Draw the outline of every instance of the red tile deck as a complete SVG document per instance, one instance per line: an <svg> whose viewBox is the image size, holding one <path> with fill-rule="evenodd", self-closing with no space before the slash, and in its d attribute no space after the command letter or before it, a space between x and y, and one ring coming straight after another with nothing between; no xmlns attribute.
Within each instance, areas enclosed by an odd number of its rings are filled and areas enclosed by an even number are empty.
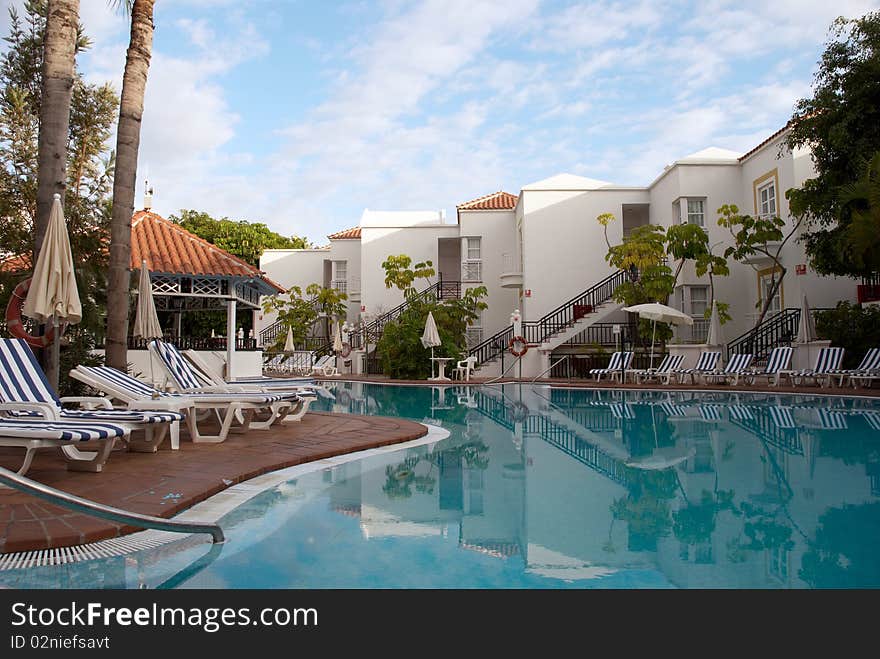
<svg viewBox="0 0 880 659"><path fill-rule="evenodd" d="M425 435L427 430L423 425L402 419L309 412L300 422L241 434L232 433L225 442L218 444L194 444L188 441L186 430L182 428L180 450L170 451L167 440L156 454L145 454L115 450L100 474L68 472L58 450L41 451L27 475L32 479L89 499L135 512L168 518L238 482L275 470L324 458L415 439ZM7 488L0 487L0 553L4 553L69 546L125 535L140 529L79 514ZM24 454L22 450L3 448L0 452L0 465L17 470Z"/></svg>

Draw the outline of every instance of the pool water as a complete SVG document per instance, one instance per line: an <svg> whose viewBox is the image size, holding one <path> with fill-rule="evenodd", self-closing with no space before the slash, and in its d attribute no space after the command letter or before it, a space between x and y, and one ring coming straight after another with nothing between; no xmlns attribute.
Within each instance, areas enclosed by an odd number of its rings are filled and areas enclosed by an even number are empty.
<svg viewBox="0 0 880 659"><path fill-rule="evenodd" d="M619 588L880 588L880 404L868 398L793 395L567 389L533 385L412 387L339 382L328 385L336 400L319 400L316 408L341 412L401 417L443 427L450 437L435 443L387 452L308 473L259 494L221 520L229 541L217 547L191 540L126 556L56 567L0 572L0 586L27 588Z"/></svg>

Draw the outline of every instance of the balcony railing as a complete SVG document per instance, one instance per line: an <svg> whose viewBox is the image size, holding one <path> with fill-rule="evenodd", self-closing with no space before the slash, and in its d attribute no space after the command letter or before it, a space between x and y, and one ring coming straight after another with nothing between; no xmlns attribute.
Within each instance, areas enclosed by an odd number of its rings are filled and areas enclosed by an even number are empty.
<svg viewBox="0 0 880 659"><path fill-rule="evenodd" d="M482 282L482 260L477 260L473 259L471 260L462 261L462 282Z"/></svg>
<svg viewBox="0 0 880 659"><path fill-rule="evenodd" d="M189 349L211 351L220 350L226 351L227 343L226 337L212 337L204 338L186 337L170 338L164 339L174 344L178 349L183 350ZM235 347L236 351L254 351L258 349L256 338L236 338ZM127 341L128 345L128 349L139 350L146 350L149 340L138 337L133 337L129 336Z"/></svg>

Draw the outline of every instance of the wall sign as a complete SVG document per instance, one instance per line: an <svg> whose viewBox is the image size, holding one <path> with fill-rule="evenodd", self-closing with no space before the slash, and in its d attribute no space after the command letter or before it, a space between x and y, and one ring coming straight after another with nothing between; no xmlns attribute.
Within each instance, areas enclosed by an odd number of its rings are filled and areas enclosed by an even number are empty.
<svg viewBox="0 0 880 659"><path fill-rule="evenodd" d="M531 297L531 289L525 289L524 293L524 297Z"/></svg>
<svg viewBox="0 0 880 659"><path fill-rule="evenodd" d="M807 267L806 264L796 264L796 275L805 275Z"/></svg>

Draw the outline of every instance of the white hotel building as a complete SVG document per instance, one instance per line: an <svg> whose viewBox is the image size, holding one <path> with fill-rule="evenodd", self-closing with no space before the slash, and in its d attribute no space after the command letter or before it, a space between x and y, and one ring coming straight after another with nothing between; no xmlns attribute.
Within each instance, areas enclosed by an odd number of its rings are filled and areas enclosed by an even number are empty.
<svg viewBox="0 0 880 659"><path fill-rule="evenodd" d="M744 214L777 215L791 223L785 191L799 186L814 174L809 149L790 151L784 147L785 128L744 154L711 147L670 163L647 187L625 186L563 173L522 187L518 195L498 192L458 205L456 217L447 219L442 211L364 211L358 226L329 236L329 246L302 250L266 250L259 267L283 286L319 283L340 288L349 294L348 323L369 322L403 302L401 291L386 288L381 263L391 254L407 254L415 261L431 259L442 282L461 282L461 287L484 285L488 288L487 309L468 337L472 346L510 327L513 309L520 309L524 323L534 323L615 272L605 261L606 243L596 216L610 212L617 219L607 227L610 244L618 244L631 229L649 223L667 227L676 223L695 223L704 227L717 254L732 241L726 228L717 226L717 209L724 204L736 204ZM833 307L838 300L857 300L857 282L851 278L821 277L809 268L802 243L791 238L780 254L787 273L771 308L774 312L799 307L805 293L812 308ZM722 327L727 342L752 329L773 263L758 257L752 264L730 263L731 275L716 279L716 299L729 304L732 320ZM533 345L523 360L523 375L538 375L548 366L552 352L566 352L590 326L624 323L626 316L612 300L577 311L553 333L524 334ZM704 339L703 311L711 304L707 277L697 277L691 267L684 268L670 303L699 320L672 342L693 343ZM481 376L499 375L502 364L483 350ZM258 337L276 318L257 313L254 326ZM359 373L362 367L356 350L352 368ZM501 334L498 345L513 333Z"/></svg>

